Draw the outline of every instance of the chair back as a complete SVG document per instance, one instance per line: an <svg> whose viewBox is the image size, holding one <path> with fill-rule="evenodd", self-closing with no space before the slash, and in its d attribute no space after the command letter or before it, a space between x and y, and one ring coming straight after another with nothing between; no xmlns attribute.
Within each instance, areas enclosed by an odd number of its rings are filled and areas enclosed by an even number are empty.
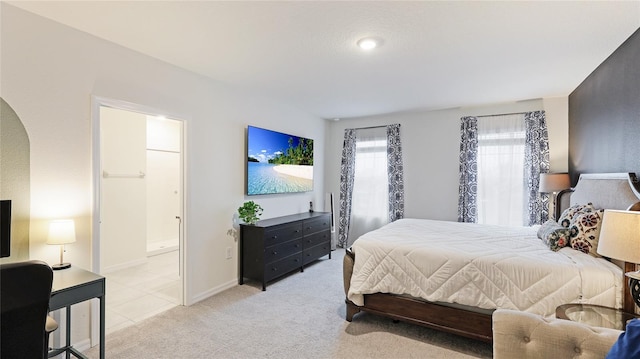
<svg viewBox="0 0 640 359"><path fill-rule="evenodd" d="M48 335L45 331L45 325L47 317L52 286L53 274L51 267L41 261L26 261L0 265L0 354L3 359L22 358L45 358L48 339Z"/></svg>

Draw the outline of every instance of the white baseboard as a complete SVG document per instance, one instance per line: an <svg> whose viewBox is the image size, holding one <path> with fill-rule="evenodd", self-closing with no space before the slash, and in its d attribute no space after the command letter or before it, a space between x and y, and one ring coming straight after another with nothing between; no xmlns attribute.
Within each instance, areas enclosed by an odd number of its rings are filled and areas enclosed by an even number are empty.
<svg viewBox="0 0 640 359"><path fill-rule="evenodd" d="M101 270L101 274L107 274L116 271L128 268L139 265L144 264L148 262L148 260L145 256L145 258L142 258L127 262L114 265L106 267Z"/></svg>
<svg viewBox="0 0 640 359"><path fill-rule="evenodd" d="M73 344L73 347L80 352L83 352L91 348L91 346L90 339L88 338Z"/></svg>
<svg viewBox="0 0 640 359"><path fill-rule="evenodd" d="M73 348L78 351L82 353L85 351L89 350L91 347L90 342L90 338L89 340L88 338L72 344ZM61 359L66 357L66 355L64 352L56 356L50 358L54 359ZM61 347L65 345L63 345L58 346ZM51 347L51 342L50 345Z"/></svg>
<svg viewBox="0 0 640 359"><path fill-rule="evenodd" d="M147 251L147 255L148 257L157 255L174 251L179 250L179 245L174 245L176 246L165 247Z"/></svg>
<svg viewBox="0 0 640 359"><path fill-rule="evenodd" d="M238 285L238 280L234 279L223 284L201 293L197 295L192 298L186 298L186 303L184 304L188 306L196 303L206 299L225 290L233 287Z"/></svg>

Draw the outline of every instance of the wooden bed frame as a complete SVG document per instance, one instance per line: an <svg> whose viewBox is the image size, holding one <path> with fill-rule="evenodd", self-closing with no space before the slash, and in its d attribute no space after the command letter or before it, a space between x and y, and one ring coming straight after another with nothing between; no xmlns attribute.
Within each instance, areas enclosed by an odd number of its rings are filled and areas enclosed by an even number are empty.
<svg viewBox="0 0 640 359"><path fill-rule="evenodd" d="M346 298L346 320L351 322L355 314L364 311L392 318L475 339L487 342L492 342L492 310L458 308L407 296L382 293L364 294L364 306L357 306ZM574 191L579 200L589 196L589 191L593 191L595 187L600 195L598 199L590 200L596 208L621 209L629 209L640 200L640 182L634 173L617 173L613 174L584 174L580 176L579 182L574 189L562 193L562 198L557 199L558 207L566 208L570 204L578 203L568 199ZM344 260L344 278L345 296L348 290L356 254L347 248ZM631 298L629 288L625 285L623 304L623 310L630 312L635 312L634 302ZM635 264L625 263L617 263L626 272L635 270ZM560 213L558 208L555 212ZM628 182L629 186L623 184Z"/></svg>

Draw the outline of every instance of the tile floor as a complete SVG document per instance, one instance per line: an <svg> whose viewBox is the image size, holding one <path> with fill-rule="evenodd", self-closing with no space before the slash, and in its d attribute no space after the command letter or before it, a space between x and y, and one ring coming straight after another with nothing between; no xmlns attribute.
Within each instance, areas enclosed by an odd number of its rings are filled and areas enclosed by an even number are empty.
<svg viewBox="0 0 640 359"><path fill-rule="evenodd" d="M105 325L107 334L126 327L174 307L180 304L181 290L181 283L179 275L179 251L174 251L149 257L147 263L117 271L105 274L106 280L106 321Z"/></svg>

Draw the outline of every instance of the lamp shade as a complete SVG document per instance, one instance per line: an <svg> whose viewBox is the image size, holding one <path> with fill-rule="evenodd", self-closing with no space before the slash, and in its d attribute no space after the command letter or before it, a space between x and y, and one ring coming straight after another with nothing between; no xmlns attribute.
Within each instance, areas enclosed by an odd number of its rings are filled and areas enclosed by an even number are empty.
<svg viewBox="0 0 640 359"><path fill-rule="evenodd" d="M640 212L633 211L605 210L598 242L597 254L631 263L640 263Z"/></svg>
<svg viewBox="0 0 640 359"><path fill-rule="evenodd" d="M548 193L557 192L565 189L570 188L570 179L568 173L541 173L540 175L539 192L544 193Z"/></svg>
<svg viewBox="0 0 640 359"><path fill-rule="evenodd" d="M64 244L72 243L76 241L75 229L74 220L55 220L50 222L49 228L49 232L47 240L47 244L57 245Z"/></svg>

